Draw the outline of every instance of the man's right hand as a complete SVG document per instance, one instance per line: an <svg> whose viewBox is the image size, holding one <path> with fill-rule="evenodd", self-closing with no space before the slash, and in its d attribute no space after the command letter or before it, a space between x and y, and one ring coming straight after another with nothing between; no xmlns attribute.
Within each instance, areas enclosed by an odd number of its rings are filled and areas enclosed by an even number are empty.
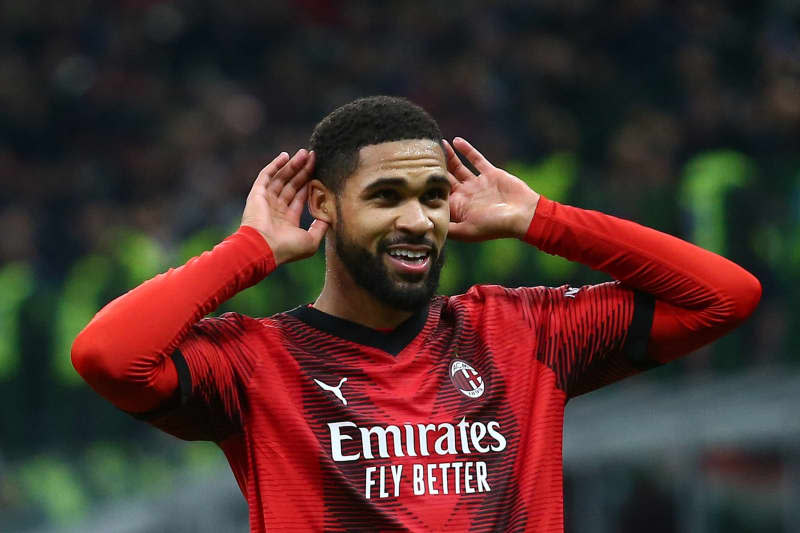
<svg viewBox="0 0 800 533"><path fill-rule="evenodd" d="M307 199L308 190L306 186L314 164L314 153L301 148L291 159L286 152L282 152L259 173L247 198L241 224L252 227L261 233L271 249L277 265L312 256L316 251L328 228L328 223L315 219L307 231L299 227L300 218Z"/></svg>

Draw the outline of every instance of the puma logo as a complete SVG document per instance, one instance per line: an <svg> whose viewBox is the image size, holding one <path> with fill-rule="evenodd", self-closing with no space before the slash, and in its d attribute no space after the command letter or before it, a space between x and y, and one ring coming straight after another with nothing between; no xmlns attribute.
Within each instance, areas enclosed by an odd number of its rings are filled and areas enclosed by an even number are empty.
<svg viewBox="0 0 800 533"><path fill-rule="evenodd" d="M318 380L319 379L314 379L314 382L322 389L333 393L336 397L342 401L343 405L347 406L347 401L341 391L342 384L347 381L347 377L341 379L338 385L334 387L327 384Z"/></svg>

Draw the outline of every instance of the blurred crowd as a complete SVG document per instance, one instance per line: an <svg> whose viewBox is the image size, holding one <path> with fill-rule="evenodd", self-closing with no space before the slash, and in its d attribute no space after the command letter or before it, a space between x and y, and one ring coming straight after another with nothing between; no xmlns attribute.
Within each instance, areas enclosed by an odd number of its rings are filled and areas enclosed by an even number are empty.
<svg viewBox="0 0 800 533"><path fill-rule="evenodd" d="M50 370L54 339L69 340L101 304L165 266L156 250L183 250L167 256L173 259L204 249L235 227L254 176L277 152L305 147L314 124L338 105L371 93L408 96L437 118L446 137L465 136L498 165L531 170L529 183L558 200L626 217L697 242L742 263L762 280L766 295L754 319L735 336L716 345L716 356L696 356L676 365L681 370L719 370L800 361L800 341L790 333L799 327L800 269L800 5L787 0L757 2L625 0L519 0L436 2L298 0L291 2L243 1L67 0L61 2L0 0L0 225L0 400L19 406L0 417L1 452L19 457L36 449L122 437L136 430L74 379L56 380ZM591 273L556 268L546 261L523 272L501 271L508 263L491 255L518 251L484 247L486 279L473 279L481 270L456 253L453 268L462 275L447 288L454 290L479 281L526 284L595 281ZM295 293L318 264L290 273L279 303L300 304ZM0 455L0 502L23 498L5 485ZM68 369L68 355L57 351L58 364ZM116 253L116 267L102 262ZM131 271L110 281L123 266Z"/></svg>
<svg viewBox="0 0 800 533"><path fill-rule="evenodd" d="M656 212L671 211L658 221L664 229L682 233L674 199L682 165L691 154L717 147L734 148L769 165L797 161L800 117L800 45L792 2L756 2L624 0L611 4L597 0L466 2L444 3L296 1L292 2L157 1L133 0L109 3L78 0L59 2L5 0L0 5L0 177L4 191L0 215L7 232L0 249L0 262L23 259L34 262L40 275L58 281L75 258L100 247L109 225L131 225L169 242L205 225L228 221L241 207L253 176L276 152L305 146L313 124L336 106L362 95L385 93L405 95L427 108L440 122L446 135L465 135L497 162L518 159L533 161L555 151L577 152L584 170L576 203L592 203L645 222Z"/></svg>

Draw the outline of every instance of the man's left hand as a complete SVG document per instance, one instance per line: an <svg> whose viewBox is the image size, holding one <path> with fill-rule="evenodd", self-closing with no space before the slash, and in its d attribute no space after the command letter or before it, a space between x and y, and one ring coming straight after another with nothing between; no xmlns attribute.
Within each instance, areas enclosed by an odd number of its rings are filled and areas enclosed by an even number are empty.
<svg viewBox="0 0 800 533"><path fill-rule="evenodd" d="M449 236L457 240L470 241L481 241L500 238L523 238L527 232L536 208L540 195L531 189L526 183L509 173L493 165L477 150L464 139L457 137L452 141L455 148L464 155L480 174L476 175L462 163L449 143L443 141L448 169L452 176L452 191L449 198L450 210Z"/></svg>

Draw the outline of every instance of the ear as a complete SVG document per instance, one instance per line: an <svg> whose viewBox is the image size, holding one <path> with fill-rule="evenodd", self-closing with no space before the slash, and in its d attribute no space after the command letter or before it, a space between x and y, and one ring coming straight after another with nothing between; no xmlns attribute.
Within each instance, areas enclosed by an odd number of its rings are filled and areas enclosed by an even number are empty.
<svg viewBox="0 0 800 533"><path fill-rule="evenodd" d="M335 222L335 216L336 212L335 205L335 196L333 192L324 185L321 181L314 179L309 182L307 186L309 188L308 201L308 206L310 214L316 219L323 221L332 226Z"/></svg>

